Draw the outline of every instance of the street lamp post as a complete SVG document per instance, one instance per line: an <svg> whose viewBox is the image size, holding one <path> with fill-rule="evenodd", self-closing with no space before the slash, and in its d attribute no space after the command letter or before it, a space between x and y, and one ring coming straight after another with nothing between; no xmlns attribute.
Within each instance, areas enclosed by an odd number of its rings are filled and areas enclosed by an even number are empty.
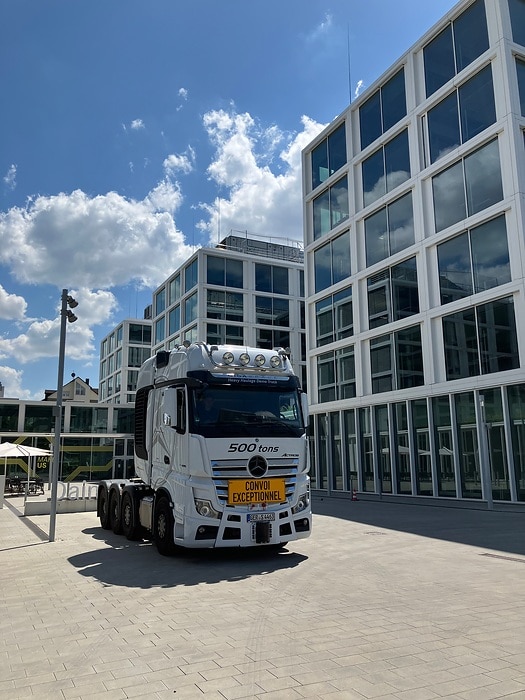
<svg viewBox="0 0 525 700"><path fill-rule="evenodd" d="M78 319L68 307L74 308L79 304L76 300L68 294L68 289L63 289L61 299L61 316L59 350L58 361L58 372L56 405L54 410L55 420L54 445L53 450L53 458L51 474L51 496L50 511L49 542L55 541L55 533L57 506L57 498L61 431L62 413L63 381L65 354L66 328L66 321L73 323Z"/></svg>

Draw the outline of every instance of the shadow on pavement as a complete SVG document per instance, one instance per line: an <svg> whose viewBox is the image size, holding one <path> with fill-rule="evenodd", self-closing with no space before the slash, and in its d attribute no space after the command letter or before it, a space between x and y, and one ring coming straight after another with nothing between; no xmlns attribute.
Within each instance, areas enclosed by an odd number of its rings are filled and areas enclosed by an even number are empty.
<svg viewBox="0 0 525 700"><path fill-rule="evenodd" d="M312 509L315 514L330 516L381 528L401 531L431 538L454 542L516 554L525 555L525 512L512 512L479 510L475 509L362 500L354 501L348 499L314 496L312 503Z"/></svg>
<svg viewBox="0 0 525 700"><path fill-rule="evenodd" d="M164 557L159 554L153 544L148 541L130 542L126 538L98 528L88 528L84 533L107 543L110 547L103 549L98 549L71 557L67 560L85 576L94 578L107 585L139 588L189 586L205 583L210 584L226 581L233 582L255 576L296 567L308 558L304 555L289 551L286 548L278 552L267 549L198 549L192 550L182 549L172 557Z"/></svg>

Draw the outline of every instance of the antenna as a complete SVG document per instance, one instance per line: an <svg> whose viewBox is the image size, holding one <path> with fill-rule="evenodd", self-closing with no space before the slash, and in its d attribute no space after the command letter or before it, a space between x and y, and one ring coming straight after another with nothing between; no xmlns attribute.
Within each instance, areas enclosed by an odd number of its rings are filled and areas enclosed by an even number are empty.
<svg viewBox="0 0 525 700"><path fill-rule="evenodd" d="M349 23L347 23L347 55L348 77L349 104L352 102L352 90L351 71L351 67L350 44L350 38Z"/></svg>

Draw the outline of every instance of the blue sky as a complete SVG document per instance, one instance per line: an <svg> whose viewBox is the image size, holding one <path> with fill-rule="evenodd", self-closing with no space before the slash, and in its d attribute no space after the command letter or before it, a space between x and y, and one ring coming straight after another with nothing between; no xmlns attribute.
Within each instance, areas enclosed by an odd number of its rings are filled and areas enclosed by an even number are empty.
<svg viewBox="0 0 525 700"><path fill-rule="evenodd" d="M45 389L56 388L60 293L66 287L78 299L77 322L67 330L65 382L73 372L98 386L99 341L123 318L141 317L154 289L199 246L214 244L234 229L265 236L302 237L300 153L302 148L353 99L357 89L362 92L456 3L449 0L366 0L264 0L74 0L0 0L0 81L2 95L0 153L0 378L7 397L42 400Z"/></svg>

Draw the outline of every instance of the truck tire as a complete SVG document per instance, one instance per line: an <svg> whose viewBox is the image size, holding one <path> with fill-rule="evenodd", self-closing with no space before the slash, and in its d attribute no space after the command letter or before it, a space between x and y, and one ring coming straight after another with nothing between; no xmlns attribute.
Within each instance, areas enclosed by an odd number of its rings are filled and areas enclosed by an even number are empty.
<svg viewBox="0 0 525 700"><path fill-rule="evenodd" d="M111 528L109 513L109 501L107 487L104 485L99 487L97 510L98 510L100 523L101 527L106 530L110 530Z"/></svg>
<svg viewBox="0 0 525 700"><path fill-rule="evenodd" d="M175 546L173 537L174 525L173 513L168 500L166 497L161 497L155 507L153 530L153 539L160 554L164 556L172 556L175 552Z"/></svg>
<svg viewBox="0 0 525 700"><path fill-rule="evenodd" d="M129 540L132 541L141 540L142 528L139 521L138 506L137 501L132 492L128 491L123 492L121 502L121 510L120 517L123 535Z"/></svg>
<svg viewBox="0 0 525 700"><path fill-rule="evenodd" d="M110 527L115 534L122 534L122 526L120 514L120 496L118 492L114 489L112 489L109 496L109 515Z"/></svg>

